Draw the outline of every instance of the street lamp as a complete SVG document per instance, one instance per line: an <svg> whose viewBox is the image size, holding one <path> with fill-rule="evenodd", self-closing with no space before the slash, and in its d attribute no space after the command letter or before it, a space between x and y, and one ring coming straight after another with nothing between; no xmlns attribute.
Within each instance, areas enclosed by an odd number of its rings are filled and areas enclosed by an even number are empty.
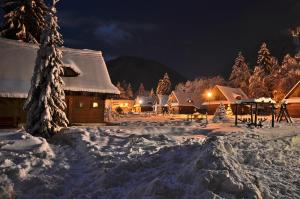
<svg viewBox="0 0 300 199"><path fill-rule="evenodd" d="M207 94L208 99L210 99L212 96L212 92L209 91Z"/></svg>
<svg viewBox="0 0 300 199"><path fill-rule="evenodd" d="M213 95L211 91L208 91L207 93L208 103L208 107L207 112L209 110L210 104L210 99L211 99Z"/></svg>

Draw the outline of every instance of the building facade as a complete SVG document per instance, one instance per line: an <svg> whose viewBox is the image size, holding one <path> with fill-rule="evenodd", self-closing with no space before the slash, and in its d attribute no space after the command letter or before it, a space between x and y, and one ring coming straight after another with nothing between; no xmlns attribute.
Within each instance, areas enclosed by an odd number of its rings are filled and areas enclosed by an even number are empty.
<svg viewBox="0 0 300 199"><path fill-rule="evenodd" d="M100 123L104 122L104 115L105 99L110 96L119 94L119 90L112 84L101 52L97 51L65 48L61 48L63 54L64 74L63 79L65 83L66 102L67 106L66 114L71 124L82 123ZM14 127L26 122L26 115L23 110L23 105L27 97L34 68L38 46L17 41L0 38L0 53L1 57L0 66L0 127Z"/></svg>

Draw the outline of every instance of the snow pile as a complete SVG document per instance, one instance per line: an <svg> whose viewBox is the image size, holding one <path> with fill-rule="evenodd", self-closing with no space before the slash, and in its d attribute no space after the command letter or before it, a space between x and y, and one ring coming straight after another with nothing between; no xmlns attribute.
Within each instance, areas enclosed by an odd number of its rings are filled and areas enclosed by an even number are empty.
<svg viewBox="0 0 300 199"><path fill-rule="evenodd" d="M235 152L231 145L220 138L215 137L208 140L204 145L196 144L192 144L172 147L164 149L151 156L143 156L137 160L118 165L106 173L101 181L98 186L101 190L101 198L217 198L217 196L228 198L262 198L260 192L254 184L249 180L248 175L243 172L241 166L235 158Z"/></svg>
<svg viewBox="0 0 300 199"><path fill-rule="evenodd" d="M300 174L300 137L299 133L300 125L288 126L282 123L280 128L262 128L258 129L236 128L224 123L215 123L205 128L194 127L192 123L182 126L177 126L167 122L164 126L139 126L143 124L139 121L137 125L104 127L98 128L70 128L63 134L54 136L47 145L42 138L34 138L22 132L13 132L1 134L0 154L1 152L0 198L6 198L12 193L18 198L61 198L65 199L74 198L97 198L102 199L127 198L227 198L300 198L300 186L299 182ZM6 172L12 168L23 168L25 164L29 168L23 177L14 171ZM26 140L20 148L12 146L8 152L7 147L23 140L22 135ZM37 160L47 166L36 166L32 165ZM209 136L204 142L201 132ZM221 136L214 135L221 135L220 131L227 131ZM39 153L45 153L44 157ZM24 159L20 158L21 154Z"/></svg>
<svg viewBox="0 0 300 199"><path fill-rule="evenodd" d="M15 182L21 181L30 178L32 173L39 172L51 167L52 163L52 159L55 157L53 152L49 145L45 139L41 138L34 137L22 131L16 132L0 132L0 174L0 198L9 198L13 192L13 188L12 181Z"/></svg>
<svg viewBox="0 0 300 199"><path fill-rule="evenodd" d="M176 126L181 126L198 127L202 127L206 125L207 123L205 117L204 119L200 119L191 121L185 120L174 120L158 122L159 121L141 121L143 120L137 121L132 121L120 122L119 126L137 126L144 127L148 126L153 127L165 126L163 127Z"/></svg>

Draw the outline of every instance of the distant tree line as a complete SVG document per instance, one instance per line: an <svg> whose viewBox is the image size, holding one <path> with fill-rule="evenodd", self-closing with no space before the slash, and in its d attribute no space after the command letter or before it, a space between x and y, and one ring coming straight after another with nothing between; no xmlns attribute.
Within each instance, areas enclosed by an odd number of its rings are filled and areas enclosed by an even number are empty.
<svg viewBox="0 0 300 199"><path fill-rule="evenodd" d="M165 73L162 79L159 80L157 86L156 90L155 91L152 87L150 91L146 90L143 83L141 83L139 87L135 92L133 89L131 85L131 83L127 83L124 79L122 82L117 82L116 86L119 90L120 91L120 95L116 98L123 99L133 99L137 96L147 96L155 98L158 96L156 95L169 95L171 92L171 81L168 74L166 73Z"/></svg>
<svg viewBox="0 0 300 199"><path fill-rule="evenodd" d="M198 78L192 81L188 81L184 83L181 83L176 86L176 90L187 92L205 93L205 90L211 89L215 85L225 85L242 89L248 96L253 98L264 97L270 97L274 99L278 102L283 99L285 95L300 79L300 52L293 56L287 54L283 59L282 63L279 63L278 59L271 55L266 43L262 43L257 55L257 60L255 65L251 69L242 53L240 51L235 59L229 79L225 80L222 76L218 76L209 78Z"/></svg>

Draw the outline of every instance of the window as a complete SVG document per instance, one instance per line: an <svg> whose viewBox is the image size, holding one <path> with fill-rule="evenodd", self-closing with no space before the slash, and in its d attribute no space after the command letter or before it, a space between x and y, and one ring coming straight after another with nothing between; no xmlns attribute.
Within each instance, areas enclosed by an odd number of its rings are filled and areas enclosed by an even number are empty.
<svg viewBox="0 0 300 199"><path fill-rule="evenodd" d="M92 105L93 108L98 108L99 106L98 102L93 102Z"/></svg>
<svg viewBox="0 0 300 199"><path fill-rule="evenodd" d="M80 75L81 73L81 72L77 67L70 64L64 64L63 69L64 73L63 74L64 77L76 77Z"/></svg>
<svg viewBox="0 0 300 199"><path fill-rule="evenodd" d="M83 108L84 106L83 102L79 102L79 108Z"/></svg>

